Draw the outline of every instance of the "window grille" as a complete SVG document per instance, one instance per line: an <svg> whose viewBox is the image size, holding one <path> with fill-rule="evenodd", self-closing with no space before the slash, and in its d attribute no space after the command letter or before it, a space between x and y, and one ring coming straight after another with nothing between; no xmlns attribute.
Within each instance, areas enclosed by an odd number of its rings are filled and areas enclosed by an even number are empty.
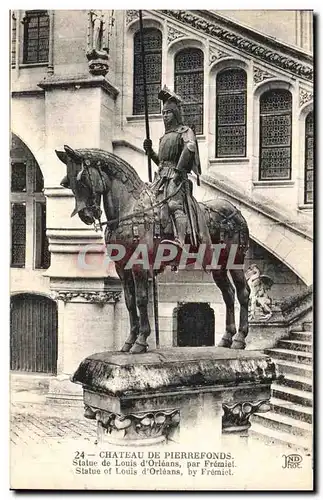
<svg viewBox="0 0 323 500"><path fill-rule="evenodd" d="M181 106L183 122L187 125L194 128L196 134L203 134L203 112L204 104L203 100L204 92L204 57L203 53L200 49L192 48L182 50L175 56L175 64L174 87L175 93L179 95L182 99L182 104Z"/></svg>
<svg viewBox="0 0 323 500"><path fill-rule="evenodd" d="M260 102L260 167L259 180L278 180L291 179L291 144L292 122L292 94L287 90L276 89L265 92L261 97Z"/></svg>
<svg viewBox="0 0 323 500"><path fill-rule="evenodd" d="M12 203L11 208L11 267L18 267L20 268L25 267L26 235L26 208L25 203Z"/></svg>
<svg viewBox="0 0 323 500"><path fill-rule="evenodd" d="M24 40L23 63L27 64L38 63L44 63L48 62L49 44L49 17L46 11L27 11L24 20Z"/></svg>
<svg viewBox="0 0 323 500"><path fill-rule="evenodd" d="M11 191L14 192L26 192L26 162L12 162L11 167Z"/></svg>
<svg viewBox="0 0 323 500"><path fill-rule="evenodd" d="M305 193L305 198L304 200L305 204L309 203L313 203L313 193L314 171L314 144L313 121L313 112L311 112L306 116L305 127L305 183L304 187Z"/></svg>
<svg viewBox="0 0 323 500"><path fill-rule="evenodd" d="M16 62L16 17L14 12L13 11L11 18L11 65L14 66L15 66Z"/></svg>
<svg viewBox="0 0 323 500"><path fill-rule="evenodd" d="M246 132L247 110L247 76L244 70L237 68L223 70L217 75L216 84L216 157L222 158L229 157L242 157L246 156Z"/></svg>
<svg viewBox="0 0 323 500"><path fill-rule="evenodd" d="M46 204L42 202L35 202L35 230L36 234L35 257L35 269L47 269L50 264L50 254L49 250L48 239L46 235Z"/></svg>
<svg viewBox="0 0 323 500"><path fill-rule="evenodd" d="M50 264L50 253L48 247L48 240L46 234L46 200L43 193L44 183L42 173L34 157L22 141L15 136L12 136L11 153L11 201L12 205L11 214L12 218L11 225L11 267L26 267L39 269L47 269ZM31 260L32 256L32 252L26 253L26 246L33 249L33 260Z"/></svg>
<svg viewBox="0 0 323 500"><path fill-rule="evenodd" d="M144 28L144 45L145 59L146 81L148 108L148 113L160 113L161 104L158 98L158 94L161 88L162 62L162 34L157 28ZM142 68L141 39L139 31L134 34L134 74L133 97L133 114L136 115L144 114L145 110L144 103L144 93Z"/></svg>

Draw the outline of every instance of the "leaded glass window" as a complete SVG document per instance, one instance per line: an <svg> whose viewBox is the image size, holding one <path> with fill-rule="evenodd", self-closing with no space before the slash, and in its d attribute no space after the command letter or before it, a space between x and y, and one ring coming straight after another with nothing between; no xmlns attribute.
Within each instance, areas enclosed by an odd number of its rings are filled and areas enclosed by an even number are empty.
<svg viewBox="0 0 323 500"><path fill-rule="evenodd" d="M193 48L189 48L182 50L176 54L175 61L174 90L182 99L182 103L181 108L182 112L183 122L194 129L196 134L203 134L203 107L204 85L204 55L201 49Z"/></svg>
<svg viewBox="0 0 323 500"><path fill-rule="evenodd" d="M260 167L259 180L280 180L291 179L291 144L292 122L292 94L287 90L278 89L265 92L261 97L260 102L260 153L259 157Z"/></svg>
<svg viewBox="0 0 323 500"><path fill-rule="evenodd" d="M313 193L314 171L314 144L313 121L313 112L310 112L307 116L305 123L305 187L305 203L313 203Z"/></svg>
<svg viewBox="0 0 323 500"><path fill-rule="evenodd" d="M14 12L13 11L11 18L11 62L12 66L15 66L16 62L16 17Z"/></svg>
<svg viewBox="0 0 323 500"><path fill-rule="evenodd" d="M20 139L16 136L12 135L10 152L11 162L11 267L23 267L39 269L45 269L49 267L50 263L50 255L47 236L46 235L46 200L43 192L44 186L44 181L42 173L34 157L30 151ZM26 252L26 248L32 248L34 252Z"/></svg>
<svg viewBox="0 0 323 500"><path fill-rule="evenodd" d="M247 109L247 76L244 70L237 68L233 68L224 70L217 75L216 84L216 157L222 158L229 157L242 157L246 156L246 131Z"/></svg>
<svg viewBox="0 0 323 500"><path fill-rule="evenodd" d="M162 34L157 28L144 28L144 46L145 60L146 82L148 109L149 114L160 113L161 104L158 98L158 94L161 88L162 62ZM133 115L139 115L144 114L145 110L144 103L144 95L143 78L142 65L141 42L140 32L139 31L134 34L134 74L133 97Z"/></svg>
<svg viewBox="0 0 323 500"><path fill-rule="evenodd" d="M12 203L11 208L11 267L25 267L26 238L26 208L25 203Z"/></svg>
<svg viewBox="0 0 323 500"><path fill-rule="evenodd" d="M36 63L43 63L48 62L49 42L49 17L46 11L38 11L27 11L24 20L24 40L23 63L27 64Z"/></svg>

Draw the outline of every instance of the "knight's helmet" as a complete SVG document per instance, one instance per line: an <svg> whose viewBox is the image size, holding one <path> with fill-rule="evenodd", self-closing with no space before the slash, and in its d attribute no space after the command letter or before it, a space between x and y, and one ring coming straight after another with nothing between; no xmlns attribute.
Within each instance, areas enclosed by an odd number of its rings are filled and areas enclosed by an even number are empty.
<svg viewBox="0 0 323 500"><path fill-rule="evenodd" d="M183 124L181 109L181 105L182 101L181 97L176 94L169 89L165 84L163 88L159 93L157 98L163 102L163 110L172 110L176 118L179 125Z"/></svg>

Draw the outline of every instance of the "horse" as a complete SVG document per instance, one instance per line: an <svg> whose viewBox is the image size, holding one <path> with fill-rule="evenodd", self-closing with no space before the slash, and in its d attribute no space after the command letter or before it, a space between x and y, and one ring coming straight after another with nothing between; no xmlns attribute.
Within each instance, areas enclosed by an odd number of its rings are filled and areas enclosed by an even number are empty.
<svg viewBox="0 0 323 500"><path fill-rule="evenodd" d="M125 301L130 320L130 331L121 350L122 352L143 353L148 349L147 339L151 332L148 314L149 280L153 272L161 272L168 265L179 265L175 258L173 263L167 262L157 270L138 265L126 266L130 254L143 244L147 246L150 255L156 255L156 248L161 240L173 236L165 233L160 223L160 208L164 201L158 202L151 186L143 181L132 166L118 156L100 149L88 148L74 150L68 146L64 146L64 151L56 151L57 157L67 166L67 174L62 181L61 185L72 190L75 198L75 207L71 215L78 214L83 223L89 225L106 224L105 237L106 246L113 241L122 244L127 250L127 257L115 262L115 268L123 286ZM221 198L216 198L210 202L198 204L205 218L212 244L222 244L225 253L234 245L237 250L234 263L239 265L229 269L221 264L210 271L214 281L220 290L226 307L225 331L218 346L233 349L245 349L248 332L248 310L250 289L246 280L243 268L245 256L249 243L249 231L246 221L239 210L230 202ZM235 320L235 292L240 305L239 327L237 332ZM101 224L101 201L107 221Z"/></svg>

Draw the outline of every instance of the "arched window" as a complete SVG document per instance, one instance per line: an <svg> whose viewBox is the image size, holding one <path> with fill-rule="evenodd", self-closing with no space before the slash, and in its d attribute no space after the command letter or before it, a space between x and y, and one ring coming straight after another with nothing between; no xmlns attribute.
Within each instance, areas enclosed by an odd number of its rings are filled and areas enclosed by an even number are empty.
<svg viewBox="0 0 323 500"><path fill-rule="evenodd" d="M307 203L313 203L313 192L314 170L314 145L313 122L313 112L311 112L306 116L305 127L305 186L304 184L305 197L304 201L307 205Z"/></svg>
<svg viewBox="0 0 323 500"><path fill-rule="evenodd" d="M202 50L195 48L189 48L182 50L176 54L175 61L174 90L182 99L182 117L185 124L194 128L196 134L203 134L203 105L204 83L204 55Z"/></svg>
<svg viewBox="0 0 323 500"><path fill-rule="evenodd" d="M217 76L216 83L216 157L222 158L229 157L242 157L246 156L246 131L247 109L247 76L244 70L237 68L222 70Z"/></svg>
<svg viewBox="0 0 323 500"><path fill-rule="evenodd" d="M280 89L266 91L260 98L260 136L259 177L260 180L280 180L291 179L291 147L292 125L292 95L288 90Z"/></svg>
<svg viewBox="0 0 323 500"><path fill-rule="evenodd" d="M146 81L148 108L149 113L160 113L161 104L158 98L158 94L161 88L162 62L162 34L157 28L144 28L144 45L145 59ZM133 96L133 114L136 115L144 114L144 95L143 78L142 65L141 42L140 32L139 31L134 34L134 73Z"/></svg>
<svg viewBox="0 0 323 500"><path fill-rule="evenodd" d="M48 248L48 241L46 235L46 201L43 192L44 185L42 173L35 159L29 150L19 138L13 135L10 154L11 158L11 267L45 269L49 267L50 261L50 254Z"/></svg>
<svg viewBox="0 0 323 500"><path fill-rule="evenodd" d="M42 63L48 62L49 46L49 17L47 11L39 10L27 11L23 21L24 25L23 64Z"/></svg>

